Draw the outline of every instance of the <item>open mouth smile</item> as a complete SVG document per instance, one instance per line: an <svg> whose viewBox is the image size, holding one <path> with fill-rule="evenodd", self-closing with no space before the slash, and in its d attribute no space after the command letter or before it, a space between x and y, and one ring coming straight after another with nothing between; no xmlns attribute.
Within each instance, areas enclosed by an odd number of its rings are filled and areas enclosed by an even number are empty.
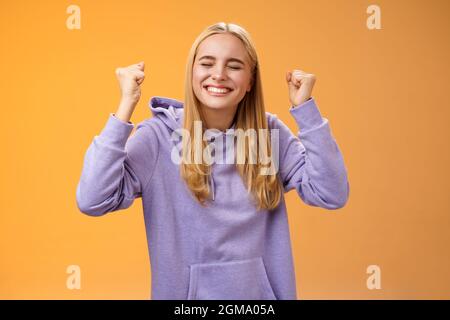
<svg viewBox="0 0 450 320"><path fill-rule="evenodd" d="M208 85L203 87L207 92L209 95L214 96L225 96L231 92L233 90L229 88L219 88L212 86L208 86Z"/></svg>

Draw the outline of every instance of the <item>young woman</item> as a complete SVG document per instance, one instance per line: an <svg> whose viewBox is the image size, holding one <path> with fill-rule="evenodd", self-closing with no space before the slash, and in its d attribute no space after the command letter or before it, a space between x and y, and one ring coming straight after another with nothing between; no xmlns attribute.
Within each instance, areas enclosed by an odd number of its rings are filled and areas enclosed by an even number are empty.
<svg viewBox="0 0 450 320"><path fill-rule="evenodd" d="M290 111L300 129L296 137L276 115L265 112L258 59L249 34L236 24L217 23L205 29L193 43L187 62L184 103L167 97L153 96L149 102L153 117L138 124L135 133L129 137L134 125L129 121L140 96L140 87L144 80L144 62L115 70L123 93L117 112L111 113L101 133L94 138L85 155L83 168L76 195L79 210L89 215L97 216L129 207L138 196L142 199L152 273L152 299L296 299L296 285L286 209L283 193L295 189L305 204L330 209L338 209L346 204L350 192L346 168L341 153L331 132L328 120L322 117L311 94L316 76L296 69L286 74L290 103ZM258 135L255 143L248 134L243 140L265 150L272 156L277 155L275 170L268 174L260 170L268 166L260 161L250 161L255 154L243 144L234 148L235 134L229 128L245 131L269 129L271 140ZM208 150L213 141L226 138L229 142L231 135L233 143L223 143L214 153L223 153L227 160L245 159L235 163L226 162L188 161L196 158L195 152ZM198 136L198 122L202 125L203 135Z"/></svg>

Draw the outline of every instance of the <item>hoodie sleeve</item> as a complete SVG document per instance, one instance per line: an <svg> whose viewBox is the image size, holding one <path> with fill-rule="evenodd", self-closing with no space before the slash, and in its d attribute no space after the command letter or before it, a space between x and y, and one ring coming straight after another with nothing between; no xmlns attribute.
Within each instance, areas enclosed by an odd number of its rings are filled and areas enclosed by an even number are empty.
<svg viewBox="0 0 450 320"><path fill-rule="evenodd" d="M296 137L282 121L277 118L276 126L279 130L279 144L280 166L279 170L285 192L295 188L302 200L308 205L321 207L327 209L339 209L345 205L349 196L349 186L347 172L341 152L331 132L328 119L322 117L313 97L299 105L290 107L290 113L294 118L300 130Z"/></svg>
<svg viewBox="0 0 450 320"><path fill-rule="evenodd" d="M105 126L99 135L95 136L85 155L81 177L76 190L76 199L79 210L87 215L100 216L110 212L130 207L136 197L140 197L151 176L157 157L158 142L150 128L142 123L138 125L134 134L129 137L135 125L130 122L125 122L115 117L115 114L111 113Z"/></svg>

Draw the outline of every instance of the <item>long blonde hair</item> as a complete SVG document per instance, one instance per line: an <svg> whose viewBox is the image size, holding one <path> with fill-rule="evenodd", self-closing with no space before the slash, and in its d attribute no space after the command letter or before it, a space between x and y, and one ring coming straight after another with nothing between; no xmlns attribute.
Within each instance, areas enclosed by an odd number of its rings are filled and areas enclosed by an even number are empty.
<svg viewBox="0 0 450 320"><path fill-rule="evenodd" d="M200 43L209 36L220 33L229 33L240 39L244 45L250 59L252 74L252 85L250 90L239 103L236 113L235 129L251 130L268 129L263 97L261 80L257 54L250 36L246 30L236 24L220 22L208 27L196 38L190 50L187 61L186 68L184 108L184 130L190 134L189 139L183 136L182 149L183 158L179 172L196 199L204 206L206 201L210 196L211 191L209 185L211 170L211 166L206 163L192 163L183 160L194 158L194 148L188 147L188 144L196 146L202 145L202 152L207 146L205 141L195 142L194 121L204 121L201 110L201 103L194 94L192 84L193 66ZM244 155L245 162L235 164L248 192L253 195L258 209L265 209L270 210L277 207L282 197L282 186L278 174L264 175L258 174L263 166L259 160L254 163L249 161L250 150L241 145L246 150L237 150ZM265 147L269 154L272 155L270 139L261 140L258 136L257 141L258 147Z"/></svg>

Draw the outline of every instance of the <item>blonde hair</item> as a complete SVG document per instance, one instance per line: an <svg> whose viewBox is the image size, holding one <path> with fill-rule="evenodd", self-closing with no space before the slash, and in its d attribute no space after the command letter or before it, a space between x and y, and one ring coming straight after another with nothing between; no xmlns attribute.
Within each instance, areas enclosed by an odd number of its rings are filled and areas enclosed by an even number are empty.
<svg viewBox="0 0 450 320"><path fill-rule="evenodd" d="M202 146L202 151L207 147L205 141L197 142L190 140L195 139L194 128L194 121L204 121L201 110L201 104L193 92L192 79L192 71L198 48L202 41L213 34L224 33L232 34L242 41L250 59L252 74L252 85L250 90L239 103L236 113L235 129L251 129L268 131L268 125L266 117L258 59L253 43L247 31L236 24L220 22L208 27L196 38L190 50L187 61L186 68L184 110L184 129L190 133L190 138L182 137L182 160L180 170L181 176L185 181L196 199L204 206L206 201L210 196L211 191L209 185L211 170L211 166L205 163L191 163L185 160L194 158L194 150L191 145ZM271 210L277 207L282 197L282 186L277 174L265 175L258 174L263 166L259 160L252 164L249 160L250 150L241 144L239 152L244 154L244 162L235 164L249 194L252 194L257 205L258 210L263 209ZM272 155L270 139L261 139L257 137L257 143L258 147L266 148L268 154Z"/></svg>

